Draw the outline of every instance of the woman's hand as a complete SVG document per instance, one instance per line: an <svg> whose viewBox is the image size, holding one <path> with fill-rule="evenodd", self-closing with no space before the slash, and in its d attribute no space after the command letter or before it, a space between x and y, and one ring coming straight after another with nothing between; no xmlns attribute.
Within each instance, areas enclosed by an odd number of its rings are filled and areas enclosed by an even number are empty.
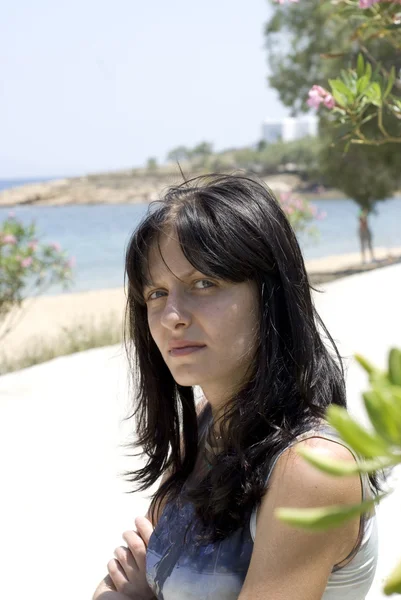
<svg viewBox="0 0 401 600"><path fill-rule="evenodd" d="M134 520L138 531L127 531L123 533L123 538L127 544L127 547L123 546L117 548L114 553L115 559L110 560L107 566L109 576L117 592L135 600L149 600L155 597L147 582L146 577L146 551L149 539L153 531L153 524L145 517L138 517Z"/></svg>
<svg viewBox="0 0 401 600"><path fill-rule="evenodd" d="M110 576L108 574L101 582L98 586L91 600L128 600L129 597L116 591L115 587L111 580Z"/></svg>

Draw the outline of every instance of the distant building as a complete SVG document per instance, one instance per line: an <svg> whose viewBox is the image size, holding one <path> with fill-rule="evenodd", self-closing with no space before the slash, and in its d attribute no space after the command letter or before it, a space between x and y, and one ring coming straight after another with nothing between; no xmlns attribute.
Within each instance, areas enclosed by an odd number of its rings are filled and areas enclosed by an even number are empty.
<svg viewBox="0 0 401 600"><path fill-rule="evenodd" d="M282 121L265 120L262 126L262 139L268 143L273 143L282 139L283 130Z"/></svg>
<svg viewBox="0 0 401 600"><path fill-rule="evenodd" d="M262 126L262 139L269 143L273 143L280 140L287 142L293 141L307 136L316 137L318 132L318 118L313 115L305 115L307 116L295 117L288 117L281 120L265 120Z"/></svg>

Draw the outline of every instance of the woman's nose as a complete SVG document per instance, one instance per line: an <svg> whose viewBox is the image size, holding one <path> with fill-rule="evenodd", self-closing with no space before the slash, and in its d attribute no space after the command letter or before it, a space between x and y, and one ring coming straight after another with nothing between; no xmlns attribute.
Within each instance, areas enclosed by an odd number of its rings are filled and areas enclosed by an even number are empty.
<svg viewBox="0 0 401 600"><path fill-rule="evenodd" d="M170 293L167 297L165 305L161 317L161 324L165 327L172 330L189 327L191 321L191 316L190 311L185 300L181 294L174 294Z"/></svg>

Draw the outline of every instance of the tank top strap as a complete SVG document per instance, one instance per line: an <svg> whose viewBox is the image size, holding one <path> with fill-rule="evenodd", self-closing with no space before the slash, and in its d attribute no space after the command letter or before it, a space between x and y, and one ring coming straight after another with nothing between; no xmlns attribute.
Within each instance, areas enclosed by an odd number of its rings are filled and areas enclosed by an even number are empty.
<svg viewBox="0 0 401 600"><path fill-rule="evenodd" d="M346 558L342 562L335 565L333 569L333 572L337 571L348 565L358 552L361 546L368 524L375 516L375 512L373 508L370 512L363 513L360 517L360 525L357 540L352 550ZM330 424L323 420L316 431L316 435L325 439L330 439L346 447L351 453L358 464L364 458L350 446L347 442L343 440L338 432ZM367 473L362 473L359 475L361 483L361 491L362 501L373 498L375 496Z"/></svg>
<svg viewBox="0 0 401 600"><path fill-rule="evenodd" d="M326 421L322 419L321 423L311 430L302 434L295 439L294 444L301 440L316 436L331 440L346 447L351 453L358 464L364 458L357 452L345 441L341 437L337 430ZM364 501L371 496L371 488L368 474L364 473L360 475L362 488L362 501Z"/></svg>
<svg viewBox="0 0 401 600"><path fill-rule="evenodd" d="M338 432L324 420L322 420L312 428L298 435L284 448L279 451L274 458L270 466L266 479L267 482L280 456L289 448L295 445L301 441L315 437L319 437L331 440L344 446L349 450L354 457L357 463L363 458L346 442L342 439ZM364 534L367 522L374 514L369 515L366 513L360 516L360 524L358 536L356 543L353 549L347 557L342 562L335 565L333 571L339 570L349 563L359 550ZM361 496L363 501L372 496L368 474L360 474L361 488ZM250 529L253 541L255 539L256 529L256 519L258 506L252 511L250 522Z"/></svg>

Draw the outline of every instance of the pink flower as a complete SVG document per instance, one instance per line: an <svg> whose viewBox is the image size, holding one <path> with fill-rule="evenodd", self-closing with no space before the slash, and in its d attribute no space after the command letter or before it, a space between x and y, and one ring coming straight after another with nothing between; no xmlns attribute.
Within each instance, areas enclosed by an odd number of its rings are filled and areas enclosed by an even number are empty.
<svg viewBox="0 0 401 600"><path fill-rule="evenodd" d="M317 108L319 107L323 100L322 96L316 91L312 89L312 90L309 91L309 97L307 101L308 106L312 107L313 108Z"/></svg>
<svg viewBox="0 0 401 600"><path fill-rule="evenodd" d="M61 247L59 243L55 242L54 242L50 244L50 247L56 251L60 251L61 249Z"/></svg>
<svg viewBox="0 0 401 600"><path fill-rule="evenodd" d="M333 97L327 90L322 87L318 85L314 85L308 93L309 97L307 101L308 106L315 108L317 108L323 103L327 108L332 109L335 105L335 101Z"/></svg>
<svg viewBox="0 0 401 600"><path fill-rule="evenodd" d="M15 245L17 242L17 240L15 236L11 234L6 234L2 239L2 243L5 244Z"/></svg>
<svg viewBox="0 0 401 600"><path fill-rule="evenodd" d="M67 266L70 270L71 269L75 266L76 262L76 260L74 256L67 261Z"/></svg>
<svg viewBox="0 0 401 600"><path fill-rule="evenodd" d="M283 203L287 203L290 201L291 197L291 192L281 192L280 197L281 202Z"/></svg>
<svg viewBox="0 0 401 600"><path fill-rule="evenodd" d="M364 9L369 8L375 4L380 2L382 0L359 0L359 8L360 8Z"/></svg>
<svg viewBox="0 0 401 600"><path fill-rule="evenodd" d="M34 251L37 249L38 242L35 240L32 241L28 243L28 248Z"/></svg>
<svg viewBox="0 0 401 600"><path fill-rule="evenodd" d="M323 100L323 104L329 109L333 109L335 106L335 101L333 97L329 92L324 98Z"/></svg>
<svg viewBox="0 0 401 600"><path fill-rule="evenodd" d="M21 261L21 266L24 268L31 266L31 265L33 261L32 257L27 257Z"/></svg>
<svg viewBox="0 0 401 600"><path fill-rule="evenodd" d="M328 93L326 89L321 86L314 84L311 89L318 94L323 97Z"/></svg>

